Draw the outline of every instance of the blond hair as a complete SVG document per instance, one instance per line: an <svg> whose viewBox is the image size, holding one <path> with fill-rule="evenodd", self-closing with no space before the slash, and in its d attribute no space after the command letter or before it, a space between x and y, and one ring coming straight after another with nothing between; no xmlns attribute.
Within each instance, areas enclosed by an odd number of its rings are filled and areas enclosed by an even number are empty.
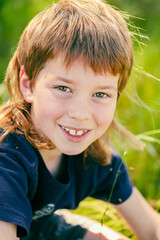
<svg viewBox="0 0 160 240"><path fill-rule="evenodd" d="M95 73L102 74L109 72L114 75L119 74L118 91L120 95L126 84L132 68L133 62L133 49L129 31L126 22L121 13L116 10L109 5L100 0L61 0L47 10L43 11L33 18L24 31L21 37L17 48L9 64L5 78L11 99L11 101L0 110L1 116L0 126L4 131L3 139L9 132L17 132L25 135L28 141L37 148L45 147L49 149L54 148L54 144L38 135L34 128L30 112L30 104L25 101L21 93L19 85L19 78L20 68L23 64L30 81L32 87L36 77L44 67L48 60L55 58L62 54L64 58L64 64L68 69L73 62L79 59L84 63L84 67L89 66ZM112 151L108 146L107 152L98 139L95 143L92 143L88 150L93 157L93 160L101 164L105 164L110 160Z"/></svg>

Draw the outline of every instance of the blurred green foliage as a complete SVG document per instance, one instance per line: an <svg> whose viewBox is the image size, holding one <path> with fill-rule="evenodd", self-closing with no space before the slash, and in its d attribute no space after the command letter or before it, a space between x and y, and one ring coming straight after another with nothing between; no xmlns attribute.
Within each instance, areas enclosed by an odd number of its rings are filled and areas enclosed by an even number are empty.
<svg viewBox="0 0 160 240"><path fill-rule="evenodd" d="M120 120L120 122L135 134L139 134L149 130L160 128L159 98L160 86L160 82L154 78L160 78L160 62L159 58L160 54L160 19L159 15L160 11L160 4L159 0L111 0L107 2L123 11L128 13L133 16L131 19L131 24L138 27L137 29L132 27L131 30L149 37L149 39L137 36L137 41L133 37L135 54L135 67L133 70L133 74L129 81L127 89L122 95L119 100L116 114ZM52 1L48 0L0 0L0 82L3 81L8 63L18 43L21 33L29 21L40 11L52 5ZM159 144L146 141L146 147L144 151L140 152L133 150L131 146L126 142L122 141L120 136L114 139L115 144L127 163L132 178L135 184L147 198L160 198L160 148ZM0 103L4 102L8 96L3 84L0 86ZM154 76L154 77L144 74L146 72ZM155 137L159 138L158 133Z"/></svg>
<svg viewBox="0 0 160 240"><path fill-rule="evenodd" d="M118 117L123 125L127 126L129 130L136 134L142 133L154 129L160 129L160 115L159 108L160 104L159 100L160 84L160 62L159 58L160 54L160 19L159 15L160 11L160 2L157 0L122 0L124 1L117 0L113 0L112 3L120 8L121 10L126 11L136 18L131 17L131 22L136 26L140 28L139 30L142 35L148 36L149 39L137 37L138 41L142 42L139 47L134 40L135 59L133 75L130 79L127 87L127 91L124 92L121 97L118 104ZM146 198L160 198L160 147L157 143L146 141L146 146L144 151L140 152L133 150L124 143L122 147L122 139L120 138L119 145L121 145L120 150L121 154L125 153L124 159L126 160L130 173L131 177L136 185ZM160 133L152 137L160 138Z"/></svg>

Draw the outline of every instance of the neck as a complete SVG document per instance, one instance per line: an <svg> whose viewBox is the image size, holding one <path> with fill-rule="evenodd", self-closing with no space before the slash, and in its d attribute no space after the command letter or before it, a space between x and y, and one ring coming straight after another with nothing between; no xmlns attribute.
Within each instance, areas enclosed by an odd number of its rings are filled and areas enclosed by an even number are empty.
<svg viewBox="0 0 160 240"><path fill-rule="evenodd" d="M40 149L39 151L46 165L50 172L54 174L54 172L56 172L60 164L61 157L62 153L57 149L50 150L44 149Z"/></svg>

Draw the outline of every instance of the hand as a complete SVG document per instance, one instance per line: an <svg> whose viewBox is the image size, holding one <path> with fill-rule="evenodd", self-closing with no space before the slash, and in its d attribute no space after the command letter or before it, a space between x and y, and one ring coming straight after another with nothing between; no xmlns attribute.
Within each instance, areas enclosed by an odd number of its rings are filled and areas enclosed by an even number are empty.
<svg viewBox="0 0 160 240"><path fill-rule="evenodd" d="M112 229L108 227L103 225L102 227L101 224L97 223L96 223L94 224L89 228L84 237L83 240L128 240L130 239L125 236L124 236L120 233L119 233Z"/></svg>

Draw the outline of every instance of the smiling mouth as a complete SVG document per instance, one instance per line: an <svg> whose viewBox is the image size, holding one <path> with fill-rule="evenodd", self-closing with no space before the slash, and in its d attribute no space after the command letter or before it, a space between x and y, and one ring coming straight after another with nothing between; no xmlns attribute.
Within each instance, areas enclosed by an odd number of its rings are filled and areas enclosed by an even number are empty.
<svg viewBox="0 0 160 240"><path fill-rule="evenodd" d="M75 136L81 136L88 132L90 130L78 130L62 127L64 126L61 126L63 130L64 130L70 134L70 135Z"/></svg>

